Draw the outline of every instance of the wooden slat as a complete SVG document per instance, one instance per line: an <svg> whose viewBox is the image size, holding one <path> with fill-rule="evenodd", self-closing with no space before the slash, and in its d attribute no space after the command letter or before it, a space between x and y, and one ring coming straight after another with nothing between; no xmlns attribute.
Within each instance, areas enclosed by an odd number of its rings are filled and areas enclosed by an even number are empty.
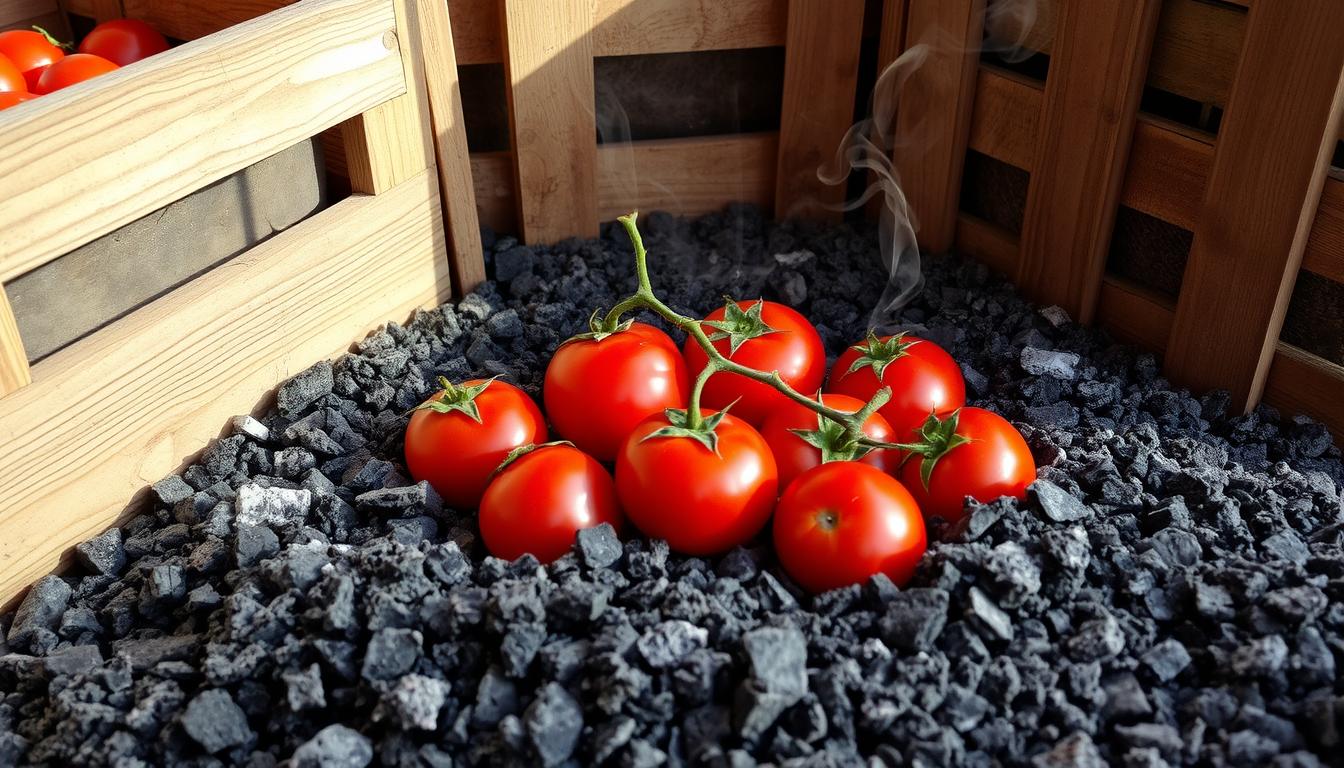
<svg viewBox="0 0 1344 768"><path fill-rule="evenodd" d="M31 108L0 113L0 177L5 180L6 203L0 207L0 281L5 281L296 142L406 91L395 40L393 10L385 0L312 0L185 45L33 103ZM63 152L49 152L58 136Z"/></svg>
<svg viewBox="0 0 1344 768"><path fill-rule="evenodd" d="M697 215L718 210L730 202L745 202L768 208L772 202L775 188L774 166L779 140L775 132L715 137L646 141L629 144L605 144L599 147L597 185L599 219L606 222L635 209L643 211L664 210L683 215Z"/></svg>
<svg viewBox="0 0 1344 768"><path fill-rule="evenodd" d="M775 199L776 218L803 217L839 221L845 193L844 185L827 185L818 179L818 169L833 161L841 142L852 123L864 10L864 0L790 0L789 7Z"/></svg>
<svg viewBox="0 0 1344 768"><path fill-rule="evenodd" d="M459 65L502 63L504 59L501 27L500 0L447 0L452 26L454 48Z"/></svg>
<svg viewBox="0 0 1344 768"><path fill-rule="evenodd" d="M15 318L4 288L0 285L0 398L22 387L27 386L31 379L27 357Z"/></svg>
<svg viewBox="0 0 1344 768"><path fill-rule="evenodd" d="M1344 102L1344 5L1338 0L1305 0L1296 4L1256 3L1250 11L1245 49L1219 136L1203 206L1188 260L1166 360L1168 376L1195 389L1223 388L1231 392L1234 408L1253 407L1259 400L1321 194Z"/></svg>
<svg viewBox="0 0 1344 768"><path fill-rule="evenodd" d="M1303 259L1303 268L1334 281L1344 283L1344 176L1327 178L1312 230Z"/></svg>
<svg viewBox="0 0 1344 768"><path fill-rule="evenodd" d="M1040 83L1017 74L990 67L981 67L978 73L969 138L969 148L1019 168L1030 170L1034 164L1037 128L1044 96Z"/></svg>
<svg viewBox="0 0 1344 768"><path fill-rule="evenodd" d="M482 242L472 181L459 77L447 7L443 0L429 0L418 5L424 60L428 65L424 70L433 130L433 140L441 197L450 245L450 261L456 294L462 295L476 288L485 278Z"/></svg>
<svg viewBox="0 0 1344 768"><path fill-rule="evenodd" d="M1331 362L1293 346L1280 342L1270 368L1265 390L1265 402L1291 414L1307 414L1327 425L1331 430L1338 445L1344 445L1344 381L1344 368Z"/></svg>
<svg viewBox="0 0 1344 768"><path fill-rule="evenodd" d="M905 24L909 0L882 0L882 12L878 34L877 66L874 74L878 81L887 68L896 61L905 48ZM885 195L873 195L864 206L867 218L875 220L880 217L885 205ZM870 186L878 182L879 178L877 173L869 171L866 182ZM876 122L883 119L894 119L894 114L889 116L872 115ZM879 109L881 105L873 104L872 109Z"/></svg>
<svg viewBox="0 0 1344 768"><path fill-rule="evenodd" d="M323 151L324 166L329 174L349 180L349 171L346 163L344 138L341 130L342 126L338 124L318 134L317 138Z"/></svg>
<svg viewBox="0 0 1344 768"><path fill-rule="evenodd" d="M125 16L120 0L65 0L65 7L71 13L87 17L100 22Z"/></svg>
<svg viewBox="0 0 1344 768"><path fill-rule="evenodd" d="M1213 154L1213 137L1169 124L1159 119L1147 116L1136 125L1129 169L1120 198L1125 205L1188 230L1193 230L1197 222Z"/></svg>
<svg viewBox="0 0 1344 768"><path fill-rule="evenodd" d="M571 236L590 237L598 235L595 179L596 137L592 28L594 0L543 2L536 0L502 0L505 47L507 51L506 79L517 179L519 219L522 239L529 243L554 242Z"/></svg>
<svg viewBox="0 0 1344 768"><path fill-rule="evenodd" d="M1122 278L1107 276L1103 281L1099 299L1096 321L1118 339L1158 353L1166 350L1170 336L1174 310L1169 299Z"/></svg>
<svg viewBox="0 0 1344 768"><path fill-rule="evenodd" d="M33 384L0 400L0 535L0 604L10 600L35 578L56 568L70 545L103 531L145 496L145 486L182 465L219 432L229 416L254 410L260 394L315 361L339 352L378 322L405 319L414 308L432 305L448 296L449 281L435 179L427 172L379 196L354 196L273 237L245 254L42 361L33 368ZM71 407L87 401L96 392L96 407Z"/></svg>
<svg viewBox="0 0 1344 768"><path fill-rule="evenodd" d="M1097 0L1087 3L1066 3L1059 13L1055 44L1044 93L1043 106L1025 209L1017 282L1026 295L1043 304L1059 305L1084 324L1092 319L1109 248L1155 26L1161 0Z"/></svg>
<svg viewBox="0 0 1344 768"><path fill-rule="evenodd" d="M907 82L897 115L895 166L910 207L920 225L917 234L920 248L933 252L946 252L954 243L961 182L973 108L979 47L984 28L984 0L910 0L905 33L907 50L919 44L931 45L927 61Z"/></svg>
<svg viewBox="0 0 1344 768"><path fill-rule="evenodd" d="M479 221L497 232L517 233L517 208L512 153L505 151L477 153L470 155L473 186Z"/></svg>
<svg viewBox="0 0 1344 768"><path fill-rule="evenodd" d="M126 16L148 22L166 36L182 40L195 40L291 4L296 0L124 0Z"/></svg>
<svg viewBox="0 0 1344 768"><path fill-rule="evenodd" d="M57 0L0 0L0 30L11 29L26 29L36 26L42 27L60 40L69 40L71 36L68 22Z"/></svg>
<svg viewBox="0 0 1344 768"><path fill-rule="evenodd" d="M959 214L955 242L956 250L980 260L992 269L1003 275L1015 274L1019 257L1019 240L1013 233L975 216L963 212Z"/></svg>

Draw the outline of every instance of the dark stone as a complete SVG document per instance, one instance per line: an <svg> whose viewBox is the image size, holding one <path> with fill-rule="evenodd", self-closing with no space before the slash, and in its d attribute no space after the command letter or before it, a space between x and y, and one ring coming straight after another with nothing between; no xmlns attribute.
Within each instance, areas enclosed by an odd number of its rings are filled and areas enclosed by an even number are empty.
<svg viewBox="0 0 1344 768"><path fill-rule="evenodd" d="M182 729L208 753L213 754L228 748L241 746L255 737L249 727L246 716L226 691L221 689L209 689L197 695L189 702L181 717Z"/></svg>

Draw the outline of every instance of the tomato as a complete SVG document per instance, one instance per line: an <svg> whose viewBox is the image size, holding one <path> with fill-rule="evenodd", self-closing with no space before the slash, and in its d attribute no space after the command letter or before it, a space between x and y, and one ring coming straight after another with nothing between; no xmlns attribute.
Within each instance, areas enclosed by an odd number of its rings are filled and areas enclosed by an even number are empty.
<svg viewBox="0 0 1344 768"><path fill-rule="evenodd" d="M0 53L16 66L23 75L28 92L39 93L36 89L39 78L46 68L64 57L64 53L51 37L36 30L16 30L0 31Z"/></svg>
<svg viewBox="0 0 1344 768"><path fill-rule="evenodd" d="M578 530L608 523L620 532L623 522L612 477L601 464L572 445L553 443L536 447L519 449L516 456L504 466L489 484L480 503L479 526L483 541L491 555L512 561L528 552L544 563L549 563L570 551Z"/></svg>
<svg viewBox="0 0 1344 768"><path fill-rule="evenodd" d="M666 539L672 549L683 554L702 555L717 553L746 542L764 527L774 506L778 490L777 468L769 448L754 427L728 413L703 410L705 430L693 433L687 428L686 411L670 410L641 421L623 444L616 459L616 484L619 501L630 521L647 536Z"/></svg>
<svg viewBox="0 0 1344 768"><path fill-rule="evenodd" d="M1003 496L1025 499L1026 487L1035 480L1036 470L1033 457L1021 434L1006 420L993 412L973 407L964 407L944 418L930 417L918 433L927 450L910 454L902 466L899 475L927 517L936 516L955 523L964 516L964 499L969 496L980 502L989 502Z"/></svg>
<svg viewBox="0 0 1344 768"><path fill-rule="evenodd" d="M773 537L776 553L788 574L801 586L814 593L863 582L877 573L885 573L898 587L907 584L927 546L926 529L915 499L901 483L877 467L855 462L833 462L817 466L797 478L784 492L774 515Z"/></svg>
<svg viewBox="0 0 1344 768"><path fill-rule="evenodd" d="M76 53L65 57L48 67L41 75L33 92L39 94L48 94L118 69L115 63L91 54Z"/></svg>
<svg viewBox="0 0 1344 768"><path fill-rule="evenodd" d="M770 447L778 468L780 488L786 488L795 477L824 462L858 460L889 472L897 471L900 455L892 450L872 450L860 457L856 446L849 443L843 425L817 414L799 403L790 401L768 416L759 432ZM864 433L875 440L890 442L894 440L893 431L881 415L875 412L864 422ZM845 395L829 394L821 396L821 402L828 407L847 413L854 413L864 408L865 402Z"/></svg>
<svg viewBox="0 0 1344 768"><path fill-rule="evenodd" d="M167 40L149 24L136 19L116 19L99 24L83 39L78 48L78 52L98 56L123 66L167 50L169 46Z"/></svg>
<svg viewBox="0 0 1344 768"><path fill-rule="evenodd" d="M559 347L547 368L544 385L544 401L547 414L558 435L573 442L578 448L602 461L612 462L624 440L641 420L669 408L685 407L689 391L686 369L680 351L669 336L654 326L634 322L628 329L609 334L588 334L569 340Z"/></svg>
<svg viewBox="0 0 1344 768"><path fill-rule="evenodd" d="M817 331L801 314L782 304L764 301L750 302L730 302L707 316L703 323L719 353L742 365L766 372L778 371L782 379L796 390L809 395L819 390L825 375L825 351ZM769 413L789 402L785 396L767 384L726 372L720 372L711 377L704 387L701 403L705 407L719 409L732 405L734 415L754 425L761 425ZM694 379L706 366L709 358L693 336L686 340L684 351L689 374Z"/></svg>
<svg viewBox="0 0 1344 768"><path fill-rule="evenodd" d="M902 334L879 338L870 332L866 342L851 346L837 360L832 369L826 391L849 395L866 402L884 385L892 390L891 400L879 410L901 440L907 439L912 432L920 427L931 413L945 415L965 404L965 383L957 363L947 352L933 342Z"/></svg>
<svg viewBox="0 0 1344 768"><path fill-rule="evenodd" d="M0 93L28 93L27 83L22 73L7 57L0 55Z"/></svg>
<svg viewBox="0 0 1344 768"><path fill-rule="evenodd" d="M473 379L456 386L441 377L442 390L417 408L412 415L405 432L405 457L413 479L428 481L449 506L464 510L477 507L494 471L512 450L528 444L546 442L547 431L541 412L531 398L518 388L502 381Z"/></svg>
<svg viewBox="0 0 1344 768"><path fill-rule="evenodd" d="M0 110L4 110L17 104L37 98L35 95L25 92L0 92Z"/></svg>

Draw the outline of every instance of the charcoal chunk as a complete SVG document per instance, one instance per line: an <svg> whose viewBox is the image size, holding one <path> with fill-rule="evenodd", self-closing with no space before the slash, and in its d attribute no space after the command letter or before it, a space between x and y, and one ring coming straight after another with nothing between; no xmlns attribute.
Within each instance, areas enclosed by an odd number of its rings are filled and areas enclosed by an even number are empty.
<svg viewBox="0 0 1344 768"><path fill-rule="evenodd" d="M377 631L370 640L366 650L361 673L365 679L376 681L393 679L409 672L420 657L422 640L421 634L416 630L401 628L388 628Z"/></svg>
<svg viewBox="0 0 1344 768"><path fill-rule="evenodd" d="M255 736L248 726L246 715L225 689L210 689L201 693L190 701L181 717L183 730L208 753L216 753L228 748L242 746Z"/></svg>
<svg viewBox="0 0 1344 768"><path fill-rule="evenodd" d="M677 665L688 655L698 649L706 646L708 635L707 629L695 626L684 620L673 620L659 623L645 632L636 643L638 650L650 667L657 669L664 669Z"/></svg>
<svg viewBox="0 0 1344 768"><path fill-rule="evenodd" d="M8 631L6 639L10 646L22 650L38 650L38 645L49 641L54 645L55 633L72 594L72 589L63 579L49 574L37 581L29 590L14 616L13 622Z"/></svg>
<svg viewBox="0 0 1344 768"><path fill-rule="evenodd" d="M303 371L286 382L278 389L276 397L276 406L282 416L292 419L302 416L306 409L322 397L331 393L334 385L334 380L332 364L328 361L322 361Z"/></svg>
<svg viewBox="0 0 1344 768"><path fill-rule="evenodd" d="M257 526L268 525L281 526L287 524L302 524L311 506L312 494L306 489L292 489L276 487L264 487L250 482L239 488L236 499L237 521L239 525Z"/></svg>
<svg viewBox="0 0 1344 768"><path fill-rule="evenodd" d="M897 594L888 602L885 613L879 621L883 640L891 647L912 652L930 648L946 624L950 596L944 589L909 589Z"/></svg>
<svg viewBox="0 0 1344 768"><path fill-rule="evenodd" d="M79 564L92 573L104 576L119 576L126 565L127 558L122 539L122 532L120 528L112 528L98 536L77 545L75 549L75 557Z"/></svg>
<svg viewBox="0 0 1344 768"><path fill-rule="evenodd" d="M1190 664L1191 658L1184 645L1179 641L1173 638L1168 638L1156 644L1143 654L1141 660L1161 682L1167 682L1173 679Z"/></svg>
<svg viewBox="0 0 1344 768"><path fill-rule="evenodd" d="M576 549L585 565L591 568L609 568L625 553L613 527L606 522L597 526L578 530L576 541Z"/></svg>
<svg viewBox="0 0 1344 768"><path fill-rule="evenodd" d="M734 711L736 727L743 738L749 740L759 737L782 713L805 695L808 688L806 669L807 650L805 638L796 628L763 627L743 634L743 645L751 670L751 676L739 687Z"/></svg>
<svg viewBox="0 0 1344 768"><path fill-rule="evenodd" d="M551 768L568 760L577 746L584 722L582 709L572 695L557 683L552 682L543 687L538 695L528 707L524 715L524 719L529 739L545 768Z"/></svg>
<svg viewBox="0 0 1344 768"><path fill-rule="evenodd" d="M1092 739L1084 732L1077 732L1062 739L1050 750L1034 757L1031 763L1036 768L1106 768L1106 764Z"/></svg>
<svg viewBox="0 0 1344 768"><path fill-rule="evenodd" d="M440 711L443 707L446 700L446 685L438 679L416 674L411 674L400 678L388 693L384 695L383 702L387 710L391 712L403 730L417 729L431 731L436 728Z"/></svg>
<svg viewBox="0 0 1344 768"><path fill-rule="evenodd" d="M1072 522L1086 518L1090 513L1083 503L1066 491L1054 484L1046 480L1037 480L1028 489L1047 518L1056 522Z"/></svg>
<svg viewBox="0 0 1344 768"><path fill-rule="evenodd" d="M279 538L271 529L263 525L257 526L246 524L240 524L236 535L234 548L235 562L239 568L246 568L277 554L279 550Z"/></svg>
<svg viewBox="0 0 1344 768"><path fill-rule="evenodd" d="M294 752L292 758L293 768L366 768L373 759L373 749L369 739L355 730L340 724L326 726L312 738L298 747Z"/></svg>
<svg viewBox="0 0 1344 768"><path fill-rule="evenodd" d="M1077 378L1076 368L1080 361L1080 356L1074 353L1039 349L1028 346L1023 348L1019 357L1019 362L1023 370L1034 376L1049 376L1060 380L1071 381Z"/></svg>
<svg viewBox="0 0 1344 768"><path fill-rule="evenodd" d="M1090 620L1082 624L1077 631L1066 643L1070 657L1085 662L1112 658L1125 649L1125 637L1116 619L1108 614L1101 618Z"/></svg>

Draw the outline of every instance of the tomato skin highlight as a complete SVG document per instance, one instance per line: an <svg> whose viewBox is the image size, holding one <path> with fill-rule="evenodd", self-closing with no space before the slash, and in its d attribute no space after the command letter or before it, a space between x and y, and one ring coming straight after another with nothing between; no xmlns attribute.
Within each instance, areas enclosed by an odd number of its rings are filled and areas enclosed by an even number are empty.
<svg viewBox="0 0 1344 768"><path fill-rule="evenodd" d="M0 110L3 110L23 102L32 100L38 97L34 95L26 92L2 92L0 95Z"/></svg>
<svg viewBox="0 0 1344 768"><path fill-rule="evenodd" d="M731 356L729 339L721 339L711 343L721 354L742 365L766 372L777 370L784 381L799 392L810 395L820 389L825 376L825 351L818 332L805 317L790 307L775 302L763 301L760 319L778 332L747 340ZM729 372L719 372L710 378L703 390L701 403L705 408L721 409L732 405L732 414L756 426L760 426L771 412L789 402L788 398L770 386ZM693 381L708 363L708 357L695 338L689 336L683 347L689 376ZM725 309L721 306L701 321L719 321L725 317ZM737 306L745 311L756 301L738 301ZM705 332L712 336L715 329L704 327Z"/></svg>
<svg viewBox="0 0 1344 768"><path fill-rule="evenodd" d="M885 573L899 587L908 583L928 545L924 522L914 498L900 482L876 467L856 462L831 462L816 467L801 475L786 489L775 512L773 536L776 552L787 573L801 586L814 594L862 582L878 573Z"/></svg>
<svg viewBox="0 0 1344 768"><path fill-rule="evenodd" d="M58 47L54 45L41 33L31 30L14 29L0 32L0 55L7 57L23 75L29 92L40 93L36 89L39 78L47 67L64 58L64 52Z"/></svg>
<svg viewBox="0 0 1344 768"><path fill-rule="evenodd" d="M1030 450L1022 436L1010 422L993 412L973 407L964 407L959 411L957 433L970 438L969 442L951 449L936 462L926 489L920 476L921 456L911 456L902 466L899 477L915 498L926 517L940 517L952 523L958 522L965 514L964 498L969 496L984 504L1003 496L1024 499L1026 489L1036 478L1036 467Z"/></svg>
<svg viewBox="0 0 1344 768"><path fill-rule="evenodd" d="M891 387L893 397L879 411L895 431L899 441L904 441L921 425L931 412L942 417L965 404L965 383L959 367L950 354L933 342L907 335L904 340L910 343L905 354L886 365L880 382L873 367L868 365L850 373L850 368L862 354L852 346L846 349L832 367L826 392L850 395L866 402L883 386ZM885 336L880 341L888 341L894 337Z"/></svg>
<svg viewBox="0 0 1344 768"><path fill-rule="evenodd" d="M28 93L28 86L23 74L7 57L0 55L0 93Z"/></svg>
<svg viewBox="0 0 1344 768"><path fill-rule="evenodd" d="M479 424L464 412L440 413L430 410L416 410L412 415L405 433L405 458L413 479L428 481L449 506L463 511L477 507L493 473L511 450L531 443L538 444L547 441L547 429L540 410L528 395L513 385L497 380L490 383L475 400L481 419ZM484 380L476 379L465 382L461 387L480 385Z"/></svg>
<svg viewBox="0 0 1344 768"><path fill-rule="evenodd" d="M113 71L119 68L116 64L101 57L88 54L77 53L66 57L48 67L41 75L33 92L42 95L48 94Z"/></svg>
<svg viewBox="0 0 1344 768"><path fill-rule="evenodd" d="M135 19L114 19L99 24L81 41L77 52L98 56L123 66L167 50L169 46L167 40L149 24Z"/></svg>
<svg viewBox="0 0 1344 768"><path fill-rule="evenodd" d="M627 330L615 333L601 340L579 339L568 341L557 349L547 368L543 391L546 411L557 434L601 461L612 462L625 439L640 421L667 408L685 408L690 390L686 368L679 349L669 336L654 326L636 322Z"/></svg>
<svg viewBox="0 0 1344 768"><path fill-rule="evenodd" d="M790 430L796 429L813 430L818 429L818 415L797 402L790 401L769 415L760 429L760 433L770 447L778 468L780 488L787 488L793 479L823 462L820 450ZM899 466L900 456L895 450L873 450L858 460L893 474ZM880 413L873 413L864 424L864 434L876 440L891 443L894 439L894 432ZM854 413L862 409L866 402L845 395L827 394L822 396L823 405L848 413Z"/></svg>
<svg viewBox="0 0 1344 768"><path fill-rule="evenodd" d="M511 561L530 552L543 563L549 563L570 551L578 530L609 522L619 533L623 523L613 479L608 471L592 457L570 445L550 445L539 447L517 458L496 475L485 491L480 504L479 526L483 541L491 555Z"/></svg>
<svg viewBox="0 0 1344 768"><path fill-rule="evenodd" d="M766 525L778 494L777 468L769 447L753 427L729 413L717 427L719 456L695 439L680 437L644 438L670 423L664 414L656 414L639 423L622 446L616 460L616 483L618 498L629 520L648 537L666 539L671 549L682 554L705 555L718 553L749 540Z"/></svg>

